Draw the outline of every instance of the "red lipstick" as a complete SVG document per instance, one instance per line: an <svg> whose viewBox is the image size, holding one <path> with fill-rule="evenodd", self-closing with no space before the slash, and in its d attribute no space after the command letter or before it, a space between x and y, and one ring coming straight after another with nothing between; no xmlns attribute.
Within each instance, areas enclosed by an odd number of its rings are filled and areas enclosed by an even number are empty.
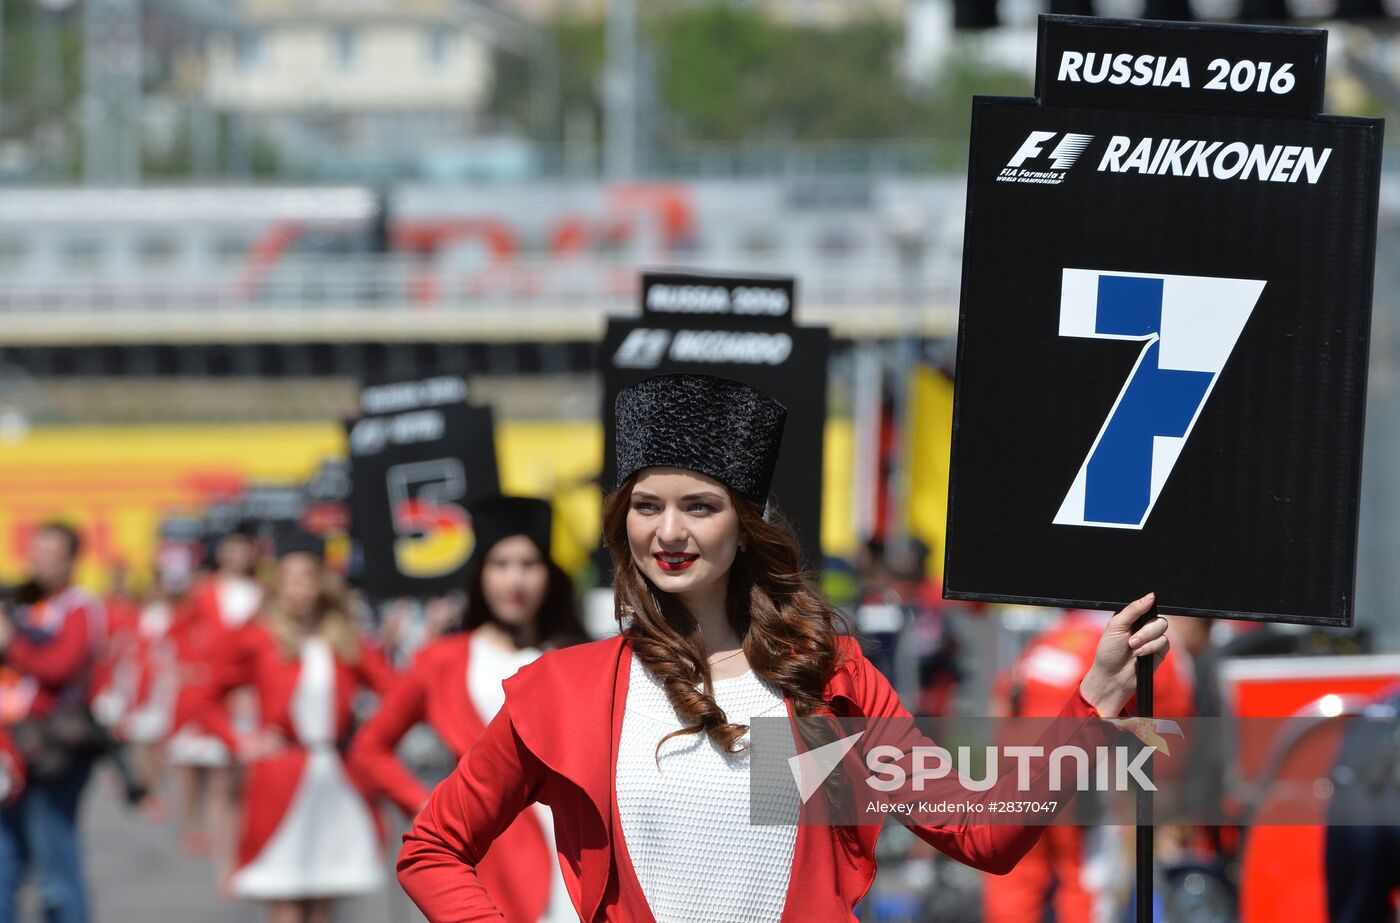
<svg viewBox="0 0 1400 923"><path fill-rule="evenodd" d="M662 570L671 573L681 572L689 568L699 556L698 554L656 552L652 555Z"/></svg>

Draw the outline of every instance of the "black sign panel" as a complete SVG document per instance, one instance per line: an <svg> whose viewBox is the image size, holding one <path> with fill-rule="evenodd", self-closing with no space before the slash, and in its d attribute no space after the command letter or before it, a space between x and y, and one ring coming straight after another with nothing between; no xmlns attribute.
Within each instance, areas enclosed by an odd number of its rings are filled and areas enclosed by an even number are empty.
<svg viewBox="0 0 1400 923"><path fill-rule="evenodd" d="M684 274L644 275L643 298L658 278L688 286L694 279L723 280L715 284L732 293L760 289L769 294L753 297L774 306L780 302L774 292L786 294L788 312L757 323L724 314L685 312L673 317L646 313L642 320L610 319L601 350L604 380L605 446L603 484L608 489L615 483L615 399L622 388L653 375L674 372L703 373L741 381L761 390L787 406L788 416L772 489L775 504L799 535L807 567L821 567L820 535L829 330L824 327L799 327L791 324L792 281L766 277L707 277Z"/></svg>
<svg viewBox="0 0 1400 923"><path fill-rule="evenodd" d="M248 487L242 499L243 515L246 519L261 523L275 534L299 523L304 507L304 498L300 487L288 484L255 483Z"/></svg>
<svg viewBox="0 0 1400 923"><path fill-rule="evenodd" d="M1284 29L1265 27L1047 16L1040 19L1036 96L1045 106L1111 106L1120 108L1197 110L1310 117L1320 112L1323 95L1326 31L1319 29Z"/></svg>
<svg viewBox="0 0 1400 923"><path fill-rule="evenodd" d="M1351 624L1382 125L1376 120L1320 117L1301 119L1046 105L979 98L974 101L944 592L951 598L1110 608L1154 590L1163 611L1333 625ZM1200 27L1195 41L1210 43L1215 33ZM1104 34L1136 34L1107 26Z"/></svg>
<svg viewBox="0 0 1400 923"><path fill-rule="evenodd" d="M499 492L491 411L457 403L406 409L396 413L366 416L347 423L353 490L351 501L352 535L361 549L363 585L371 597L430 596L461 587L474 540L468 508L475 499Z"/></svg>

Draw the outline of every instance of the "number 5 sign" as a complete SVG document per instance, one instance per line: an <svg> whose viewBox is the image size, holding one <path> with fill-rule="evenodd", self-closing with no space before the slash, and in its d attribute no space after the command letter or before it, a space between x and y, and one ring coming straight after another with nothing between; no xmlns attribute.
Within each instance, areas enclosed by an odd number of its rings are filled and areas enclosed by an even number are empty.
<svg viewBox="0 0 1400 923"><path fill-rule="evenodd" d="M421 383L403 383L390 393L396 412L366 415L348 424L352 485L352 534L360 549L362 564L360 579L368 595L378 599L413 596L426 597L461 588L475 539L467 509L475 500L498 493L498 476L490 408L468 406L457 391L420 387L439 380L431 379Z"/></svg>
<svg viewBox="0 0 1400 923"><path fill-rule="evenodd" d="M1162 611L1329 625L1352 624L1361 489L1361 458L1379 179L1380 121L1320 115L1324 32L1043 17L1036 100L974 99L944 580L947 598L1109 609L1154 590Z"/></svg>
<svg viewBox="0 0 1400 923"><path fill-rule="evenodd" d="M467 480L462 460L454 458L440 458L427 461L396 465L388 469L386 476L389 502L396 536L394 543L394 559L399 572L410 578L437 578L457 571L466 564L474 545L470 516L460 502L467 494Z"/></svg>

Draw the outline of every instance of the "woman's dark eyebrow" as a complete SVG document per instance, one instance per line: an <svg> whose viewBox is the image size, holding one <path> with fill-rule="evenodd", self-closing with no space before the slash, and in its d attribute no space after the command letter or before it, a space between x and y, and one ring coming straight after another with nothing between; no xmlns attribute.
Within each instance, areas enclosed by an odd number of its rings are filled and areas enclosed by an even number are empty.
<svg viewBox="0 0 1400 923"><path fill-rule="evenodd" d="M682 501L704 500L708 500L712 502L722 502L722 498L718 494L711 492L696 493L688 494L681 498ZM631 496L632 499L638 499L655 500L659 499L657 496L648 492L634 489Z"/></svg>

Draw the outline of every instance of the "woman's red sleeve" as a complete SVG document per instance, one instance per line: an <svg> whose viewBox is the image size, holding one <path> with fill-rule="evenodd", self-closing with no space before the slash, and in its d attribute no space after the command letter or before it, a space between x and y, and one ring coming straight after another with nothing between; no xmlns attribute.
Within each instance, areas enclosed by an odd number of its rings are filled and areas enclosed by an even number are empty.
<svg viewBox="0 0 1400 923"><path fill-rule="evenodd" d="M86 606L76 608L66 614L58 631L51 639L37 642L18 632L3 653L3 659L20 673L32 677L45 687L59 689L72 680L88 661L90 655L89 630L89 619Z"/></svg>
<svg viewBox="0 0 1400 923"><path fill-rule="evenodd" d="M357 668L360 682L382 697L397 685L399 674L391 665L382 648L375 642L366 642L361 644L361 657Z"/></svg>
<svg viewBox="0 0 1400 923"><path fill-rule="evenodd" d="M410 818L416 813L428 797L428 791L397 757L395 748L406 732L425 717L427 692L421 667L416 666L397 680L381 698L375 713L355 734L348 756L351 769L373 794L387 798Z"/></svg>
<svg viewBox="0 0 1400 923"><path fill-rule="evenodd" d="M509 699L450 776L435 788L405 838L397 866L400 884L431 923L464 923L468 921L505 921L478 878L475 868L494 840L537 798L547 770L520 739L511 720Z"/></svg>

